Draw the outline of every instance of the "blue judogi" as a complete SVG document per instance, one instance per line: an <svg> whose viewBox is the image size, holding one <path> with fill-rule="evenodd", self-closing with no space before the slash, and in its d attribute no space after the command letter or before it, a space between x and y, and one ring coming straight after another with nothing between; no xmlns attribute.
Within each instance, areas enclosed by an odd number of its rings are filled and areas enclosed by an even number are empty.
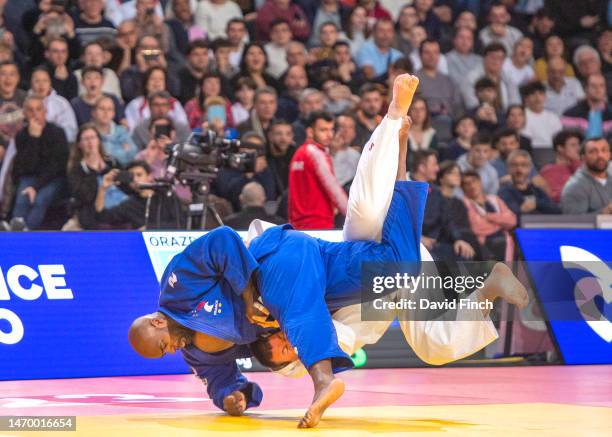
<svg viewBox="0 0 612 437"><path fill-rule="evenodd" d="M329 311L358 302L360 297L362 267L363 263L382 263L419 262L421 230L428 189L427 182L396 182L392 200L383 226L381 242L363 241L351 241L335 243L314 238L295 230L289 225L278 226L268 230L251 242L249 249L260 265L257 280L264 304L270 311L297 350L298 356L306 368L324 359L331 359L334 373L353 367L349 357L339 348L335 331Z"/></svg>
<svg viewBox="0 0 612 437"><path fill-rule="evenodd" d="M264 330L247 322L240 293L259 264L256 279L265 305L279 322L306 368L323 359L331 359L334 373L352 368L352 361L339 347L329 311L359 301L361 289L361 267L363 262L381 262L420 261L420 237L428 185L421 182L398 182L383 226L381 243L366 241L356 241L333 243L311 237L286 225L272 227L252 241L247 252L238 235L227 227L220 228L197 240L171 262L164 274L160 299L160 310L189 328L238 343L231 348L215 354L209 354L191 346L182 351L184 358L198 376L207 383L207 391L216 406L222 409L224 397L236 390L244 392L247 398L247 407L259 406L263 395L257 384L248 382L238 369L234 359L250 357L251 353L245 344L254 341L256 334ZM213 298L222 302L222 313L215 316L196 311L192 316L193 309L200 305L204 295L209 309ZM173 272L177 280L172 288L169 283Z"/></svg>

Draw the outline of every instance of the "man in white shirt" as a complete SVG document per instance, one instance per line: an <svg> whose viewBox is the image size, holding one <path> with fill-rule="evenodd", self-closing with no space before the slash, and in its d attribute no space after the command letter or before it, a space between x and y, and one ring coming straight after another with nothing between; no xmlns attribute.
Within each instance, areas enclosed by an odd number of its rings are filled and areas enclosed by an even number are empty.
<svg viewBox="0 0 612 437"><path fill-rule="evenodd" d="M505 59L502 71L505 78L517 86L520 86L529 82L534 79L535 75L534 70L530 64L533 56L533 41L527 37L523 37L515 44L511 57Z"/></svg>
<svg viewBox="0 0 612 437"><path fill-rule="evenodd" d="M490 24L479 32L479 37L483 45L488 45L494 42L501 43L506 49L507 53L511 53L515 44L523 35L521 31L512 26L508 25L510 21L511 17L505 5L500 3L498 4L494 4L490 9L488 17Z"/></svg>
<svg viewBox="0 0 612 437"><path fill-rule="evenodd" d="M574 77L566 77L565 73L567 62L561 57L556 57L548 60L547 69L548 81L546 85L546 98L545 109L553 112L560 116L568 109L574 106L586 96L579 80Z"/></svg>
<svg viewBox="0 0 612 437"><path fill-rule="evenodd" d="M446 54L448 66L448 74L456 85L460 85L471 70L475 68L482 67L483 58L473 52L474 44L474 35L472 30L466 27L460 27L455 30L453 41L453 50Z"/></svg>
<svg viewBox="0 0 612 437"><path fill-rule="evenodd" d="M278 79L288 68L287 55L287 47L292 39L292 33L289 23L284 19L280 18L274 20L270 25L270 42L266 43L264 47L267 55L268 61L267 73Z"/></svg>
<svg viewBox="0 0 612 437"><path fill-rule="evenodd" d="M539 82L533 82L521 87L521 93L525 105L526 123L521 133L531 139L533 148L551 148L552 144L553 136L563 128L561 121L558 115L545 109L546 94L546 90L543 84Z"/></svg>
<svg viewBox="0 0 612 437"><path fill-rule="evenodd" d="M220 37L226 37L226 27L228 22L233 18L242 18L243 16L241 9L235 2L226 0L202 0L198 2L195 14L195 21L197 25L206 30L210 41Z"/></svg>

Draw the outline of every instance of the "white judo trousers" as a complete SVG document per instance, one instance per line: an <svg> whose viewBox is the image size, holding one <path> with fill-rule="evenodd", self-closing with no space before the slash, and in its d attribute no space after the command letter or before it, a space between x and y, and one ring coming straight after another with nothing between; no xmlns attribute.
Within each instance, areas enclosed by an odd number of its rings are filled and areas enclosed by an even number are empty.
<svg viewBox="0 0 612 437"><path fill-rule="evenodd" d="M380 241L384 222L391 201L396 180L399 156L399 132L402 120L395 120L385 117L364 147L350 191L346 219L343 231L345 240L365 240ZM442 365L466 357L480 350L498 338L498 334L491 320L485 317L480 310L466 310L458 310L456 320L402 320L398 316L400 327L408 343L420 359L429 364ZM394 314L389 314L384 321L362 321L360 303L339 309L333 315L341 346L346 347L345 352L351 354L366 344L374 344L383 336L394 318ZM421 244L420 248L422 261L434 261L427 249ZM343 326L351 330L345 335ZM354 334L354 343L350 342L351 333Z"/></svg>
<svg viewBox="0 0 612 437"><path fill-rule="evenodd" d="M399 156L399 132L402 120L395 120L385 117L373 133L369 141L365 144L350 191L346 218L343 230L344 241L367 240L380 242L385 218L392 199L397 172ZM458 310L456 320L399 320L400 327L408 343L420 359L429 364L442 365L466 357L480 350L499 337L493 324L489 318L485 318L480 310ZM365 345L377 343L398 315L398 311L390 310L386 317L381 317L381 321L361 321L361 304L355 304L340 309L333 314L333 320L337 333L339 345L349 356ZM299 377L308 373L300 362L297 361L276 372L286 376ZM249 227L247 243L274 224L256 220ZM421 244L420 248L422 261L434 261L427 249Z"/></svg>

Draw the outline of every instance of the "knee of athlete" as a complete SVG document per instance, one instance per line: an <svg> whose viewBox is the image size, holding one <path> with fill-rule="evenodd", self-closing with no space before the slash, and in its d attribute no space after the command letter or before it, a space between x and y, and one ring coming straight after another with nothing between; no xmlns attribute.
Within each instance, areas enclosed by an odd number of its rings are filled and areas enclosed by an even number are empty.
<svg viewBox="0 0 612 437"><path fill-rule="evenodd" d="M292 346L284 332L280 331L276 331L270 335L261 338L250 344L250 348L253 355L262 365L272 370L278 370L299 359L294 347Z"/></svg>

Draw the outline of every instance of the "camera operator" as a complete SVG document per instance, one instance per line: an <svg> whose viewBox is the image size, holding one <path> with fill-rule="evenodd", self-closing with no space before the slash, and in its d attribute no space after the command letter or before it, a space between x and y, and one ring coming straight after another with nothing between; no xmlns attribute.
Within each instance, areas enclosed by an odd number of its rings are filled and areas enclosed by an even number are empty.
<svg viewBox="0 0 612 437"><path fill-rule="evenodd" d="M264 150L265 148L265 141L261 136L254 132L246 132L241 139L241 145L239 149L239 153L257 153L254 171L250 171L244 172L237 169L229 168L221 168L213 184L212 189L213 193L230 201L235 211L240 211L240 203L239 196L244 186L248 183L253 181L257 182L263 186L266 194L266 200L275 200L279 194L277 191L274 174L268 166Z"/></svg>
<svg viewBox="0 0 612 437"><path fill-rule="evenodd" d="M176 130L172 119L165 116L152 119L149 125L149 141L145 149L137 153L135 159L144 161L149 165L153 178L163 178L166 176L167 152L167 147L176 142ZM178 197L185 202L189 202L191 198L191 194L189 188L177 184L175 187L175 192Z"/></svg>
<svg viewBox="0 0 612 437"><path fill-rule="evenodd" d="M162 191L158 191L140 186L144 184L154 185L150 166L145 161L134 161L128 165L127 170L131 179L128 186L132 191L126 200L109 209L105 209L106 192L111 187L127 181L121 181L119 169L113 169L104 176L98 188L95 204L97 222L112 225L126 225L133 229L175 229L180 228L180 213L178 201L174 195L168 196Z"/></svg>

